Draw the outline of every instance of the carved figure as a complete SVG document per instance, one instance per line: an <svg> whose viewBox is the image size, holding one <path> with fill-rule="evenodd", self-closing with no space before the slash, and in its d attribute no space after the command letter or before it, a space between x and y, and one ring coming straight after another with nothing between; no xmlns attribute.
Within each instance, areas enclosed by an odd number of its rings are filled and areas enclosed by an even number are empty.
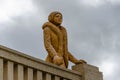
<svg viewBox="0 0 120 80"><path fill-rule="evenodd" d="M72 55L68 50L67 34L66 29L62 26L61 25L63 17L61 13L56 11L51 13L50 14L48 17L48 22L44 23L42 27L43 28L44 40L44 45L48 53L46 60L46 61L57 65L62 67L67 68L68 66L68 61L70 61L76 64L85 64L83 63L87 64L86 63L84 60L78 60L73 56Z"/></svg>

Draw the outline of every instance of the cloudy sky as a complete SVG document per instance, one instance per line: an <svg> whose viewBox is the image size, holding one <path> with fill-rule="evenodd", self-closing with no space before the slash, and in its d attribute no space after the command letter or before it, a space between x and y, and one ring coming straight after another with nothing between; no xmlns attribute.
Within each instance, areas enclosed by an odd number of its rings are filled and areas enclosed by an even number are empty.
<svg viewBox="0 0 120 80"><path fill-rule="evenodd" d="M120 35L119 37L120 31L120 0L0 0L0 45L3 45L10 48L38 58L44 60L47 54L46 50L44 49L43 38L43 32L41 27L43 23L47 21L47 17L51 11L60 11L63 15L63 21L62 25L66 28L68 33L69 51L78 59L82 59L86 60L89 64L93 65L98 66L103 73L104 75L104 80L119 80L120 69L118 67L120 66L119 61L120 63ZM69 68L73 65L71 62Z"/></svg>

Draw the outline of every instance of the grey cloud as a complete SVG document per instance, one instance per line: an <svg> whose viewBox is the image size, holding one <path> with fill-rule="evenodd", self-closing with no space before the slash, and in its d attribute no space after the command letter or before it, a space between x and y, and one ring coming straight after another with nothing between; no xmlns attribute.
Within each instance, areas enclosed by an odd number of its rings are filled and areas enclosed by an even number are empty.
<svg viewBox="0 0 120 80"><path fill-rule="evenodd" d="M8 27L13 26L5 32L4 33L1 37L4 41L6 38L7 42L7 45L6 43L2 44L5 45L16 50L23 52L36 57L41 57L41 59L44 59L45 57L45 53L43 41L42 30L41 26L40 19L37 19L40 17L33 15L35 16L29 15L31 16L23 15L21 16L15 17L11 20L15 21L13 25L5 25L5 27Z"/></svg>
<svg viewBox="0 0 120 80"><path fill-rule="evenodd" d="M111 58L111 56L115 58L115 61L118 64L120 60L119 59L117 60L116 58L119 58L120 42L120 36L119 38L120 31L119 24L120 18L119 13L120 15L119 7L120 9L120 5L107 4L97 7L91 7L87 6L79 5L74 1L74 4L72 1L67 4L67 2L66 1L62 1L48 2L43 1L44 7L47 13L48 13L51 11L57 10L62 12L64 17L64 21L63 25L66 26L67 30L68 30L69 48L70 52L76 56L77 58L81 58L87 60L89 64L90 63L96 65L96 66L105 61L106 58ZM112 80L114 77L119 78L118 76L114 76L110 78ZM109 78L105 77L105 79L111 80ZM68 5L68 4L72 4L73 5ZM117 70L118 71L119 71L118 67ZM55 5L52 5L53 4ZM118 56L115 56L116 55Z"/></svg>
<svg viewBox="0 0 120 80"><path fill-rule="evenodd" d="M119 25L120 18L119 13L120 15L120 5L117 5L107 4L97 7L91 7L82 5L77 3L77 1L66 1L62 0L50 1L40 0L37 0L33 1L34 5L38 8L38 13L34 14L30 14L29 16L25 15L18 16L13 18L15 22L15 24L11 25L3 25L6 26L12 26L14 27L7 31L3 34L7 37L1 40L5 40L7 45L13 48L26 53L42 59L45 59L47 53L44 48L43 40L43 36L41 27L44 22L48 20L47 19L48 14L52 11L57 11L55 10L62 12L64 19L63 23L62 25L66 27L68 34L69 50L73 55L79 59L83 59L87 60L88 63L98 66L103 62L106 61L106 58L110 58L111 61L111 55L113 59L114 57L115 64L119 64L120 58L119 60L120 44L120 35L119 37L120 31L120 23ZM117 73L113 77L112 75L111 79L105 77L106 80L113 80L113 78L117 80L119 79L118 73L120 72L119 68L116 68L116 70L113 74ZM45 15L40 14L43 11ZM40 10L42 6L42 10L42 11ZM45 16L47 16L46 17L42 17ZM2 36L1 33L0 36ZM45 19L40 19L43 18Z"/></svg>

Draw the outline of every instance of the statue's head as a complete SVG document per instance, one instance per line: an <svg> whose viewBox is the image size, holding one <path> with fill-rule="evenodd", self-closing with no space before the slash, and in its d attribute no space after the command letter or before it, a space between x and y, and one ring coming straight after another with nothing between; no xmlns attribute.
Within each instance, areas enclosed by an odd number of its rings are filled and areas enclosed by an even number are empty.
<svg viewBox="0 0 120 80"><path fill-rule="evenodd" d="M61 25L62 21L62 14L59 12L55 11L51 13L50 13L48 17L48 21L56 25Z"/></svg>

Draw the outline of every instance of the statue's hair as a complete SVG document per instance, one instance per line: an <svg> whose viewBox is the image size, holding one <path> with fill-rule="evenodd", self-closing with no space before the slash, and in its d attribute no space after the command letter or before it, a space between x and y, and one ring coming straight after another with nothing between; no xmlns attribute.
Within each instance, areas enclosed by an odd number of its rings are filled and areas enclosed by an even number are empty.
<svg viewBox="0 0 120 80"><path fill-rule="evenodd" d="M60 14L62 17L62 14L60 12L56 11L52 12L51 12L48 17L48 21L52 23L54 22L54 17L56 14Z"/></svg>

